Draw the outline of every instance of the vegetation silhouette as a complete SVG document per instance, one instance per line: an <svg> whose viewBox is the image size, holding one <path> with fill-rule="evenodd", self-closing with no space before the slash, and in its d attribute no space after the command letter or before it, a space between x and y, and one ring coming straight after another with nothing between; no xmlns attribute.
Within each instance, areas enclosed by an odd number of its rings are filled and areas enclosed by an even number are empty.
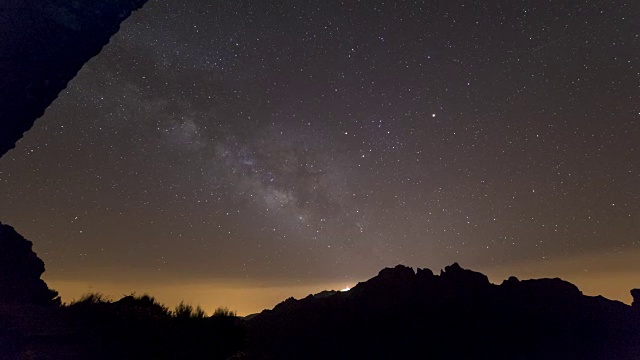
<svg viewBox="0 0 640 360"><path fill-rule="evenodd" d="M237 316L237 312L229 309L226 307L219 307L213 312L212 316L223 317L235 317Z"/></svg>
<svg viewBox="0 0 640 360"><path fill-rule="evenodd" d="M222 317L207 317L203 309L182 302L172 311L149 295L128 295L115 302L108 300L100 294L89 294L65 308L66 316L71 322L74 333L74 337L81 346L83 355L87 358L114 359L224 359L236 353L243 347L245 335L242 320L234 316Z"/></svg>
<svg viewBox="0 0 640 360"><path fill-rule="evenodd" d="M640 360L640 288L630 291L634 299L632 306L598 296L584 296L574 284L558 279L520 280L512 276L499 285L491 284L484 274L461 268L456 262L436 275L429 269L413 269L402 265L385 269L373 278L358 284L346 292L326 291L297 300L290 297L270 310L242 318L227 307L220 307L210 316L199 306L181 302L172 311L149 294L129 294L115 301L100 293L87 294L69 304L61 304L57 295L40 278L45 266L31 249L31 244L8 226L0 225L0 250L11 251L15 256L0 265L0 359L341 359L607 359Z"/></svg>
<svg viewBox="0 0 640 360"><path fill-rule="evenodd" d="M173 314L176 318L185 319L193 318L198 319L202 319L206 317L205 311L199 306L195 308L189 304L185 304L184 302L180 302L176 307Z"/></svg>

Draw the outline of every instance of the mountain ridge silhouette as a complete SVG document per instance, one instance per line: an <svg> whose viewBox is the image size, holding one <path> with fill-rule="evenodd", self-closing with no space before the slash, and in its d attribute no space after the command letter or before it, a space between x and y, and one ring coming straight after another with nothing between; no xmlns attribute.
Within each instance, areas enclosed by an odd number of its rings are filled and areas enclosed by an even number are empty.
<svg viewBox="0 0 640 360"><path fill-rule="evenodd" d="M294 359L347 358L386 359L393 358L482 359L640 359L640 312L637 305L631 306L599 296L586 296L573 284L558 278L523 280L511 277L498 285L490 283L484 274L463 268L455 262L436 275L429 269L414 269L401 265L381 270L378 275L353 287L349 292L337 292L325 297L308 296L299 300L291 298L252 317L249 322L250 346L248 358L265 359ZM631 294L640 293L636 288Z"/></svg>
<svg viewBox="0 0 640 360"><path fill-rule="evenodd" d="M31 249L31 243L7 225L0 225L0 248L21 248L3 253L25 255L14 259L10 267L0 266L0 277L6 280L0 303L0 357L21 359L23 354L35 354L38 359L123 358L128 354L137 358L246 359L459 359L640 359L640 289L630 290L635 302L631 305L597 296L586 296L573 284L558 278L523 280L512 277L493 285L485 274L462 268L457 262L445 267L438 275L426 268L413 269L403 265L382 269L377 276L359 283L348 291L323 291L298 300L290 297L271 309L240 319L230 312L221 316L200 316L191 310L184 316L172 312L149 296L126 296L115 302L106 300L99 294L91 294L78 302L62 306L53 298L56 294L39 278L44 269L43 263ZM37 291L25 294L22 286L27 275Z"/></svg>

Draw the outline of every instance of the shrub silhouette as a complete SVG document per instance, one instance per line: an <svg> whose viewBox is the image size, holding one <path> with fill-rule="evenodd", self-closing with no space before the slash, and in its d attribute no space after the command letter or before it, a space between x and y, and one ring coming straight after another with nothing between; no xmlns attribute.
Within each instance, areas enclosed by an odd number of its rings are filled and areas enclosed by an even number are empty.
<svg viewBox="0 0 640 360"><path fill-rule="evenodd" d="M101 359L127 359L131 358L174 359L226 359L240 350L244 343L245 334L243 322L235 317L225 317L207 318L203 309L199 306L193 306L182 302L172 311L148 294L139 295L131 294L113 302L99 292L85 295L64 308L75 332L75 337L82 347L82 358ZM228 309L226 313L234 313Z"/></svg>
<svg viewBox="0 0 640 360"><path fill-rule="evenodd" d="M173 313L174 317L182 319L187 318L194 318L201 319L206 317L206 313L199 305L195 308L189 304L185 304L182 300L176 307Z"/></svg>
<svg viewBox="0 0 640 360"><path fill-rule="evenodd" d="M111 302L109 298L103 294L99 292L92 293L88 293L84 294L77 300L73 300L69 306L80 306L92 304L105 304Z"/></svg>
<svg viewBox="0 0 640 360"><path fill-rule="evenodd" d="M236 317L237 315L237 313L236 312L231 310L226 307L219 307L213 312L212 317L218 316L223 317Z"/></svg>

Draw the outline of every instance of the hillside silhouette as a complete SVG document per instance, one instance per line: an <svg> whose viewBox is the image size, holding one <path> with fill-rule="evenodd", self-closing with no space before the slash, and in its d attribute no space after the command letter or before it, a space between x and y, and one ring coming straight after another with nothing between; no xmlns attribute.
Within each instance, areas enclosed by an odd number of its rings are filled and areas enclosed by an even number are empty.
<svg viewBox="0 0 640 360"><path fill-rule="evenodd" d="M436 276L430 269L413 269L400 265L382 270L377 276L356 286L349 291L321 297L309 296L301 300L289 299L251 319L250 325L250 348L247 353L251 359L531 359L640 359L640 290L632 290L635 300L633 307L617 301L583 295L574 284L558 279L519 280L513 276L499 285L491 284L483 274L462 268L455 263Z"/></svg>
<svg viewBox="0 0 640 360"><path fill-rule="evenodd" d="M347 292L326 291L298 300L291 298L268 310L241 319L228 308L219 308L210 317L199 307L181 303L172 311L148 295L128 295L114 302L98 293L90 294L70 304L60 304L56 296L39 277L44 269L42 262L31 249L31 243L4 224L0 232L0 249L23 255L12 260L5 259L0 269L2 282L0 302L0 359L381 359L640 359L640 289L631 290L634 301L632 306L598 296L584 296L574 284L558 279L519 280L512 276L499 285L491 284L484 274L461 268L456 262L436 275L429 269L413 269L402 265L384 269L375 277L357 285Z"/></svg>
<svg viewBox="0 0 640 360"><path fill-rule="evenodd" d="M57 291L50 289L40 277L45 270L44 263L32 249L32 243L24 238L10 226L0 223L0 360L49 359L227 359L246 347L246 324L232 311L226 308L218 308L210 317L198 306L180 303L174 310L170 310L148 295L127 295L115 302L98 293L89 294L70 304L61 304Z"/></svg>
<svg viewBox="0 0 640 360"><path fill-rule="evenodd" d="M245 348L246 328L243 320L224 309L219 309L210 317L197 307L182 303L174 310L170 310L148 295L128 295L116 301L112 301L99 294L88 294L81 299L68 305L56 306L13 305L0 304L0 359L105 359L227 359Z"/></svg>

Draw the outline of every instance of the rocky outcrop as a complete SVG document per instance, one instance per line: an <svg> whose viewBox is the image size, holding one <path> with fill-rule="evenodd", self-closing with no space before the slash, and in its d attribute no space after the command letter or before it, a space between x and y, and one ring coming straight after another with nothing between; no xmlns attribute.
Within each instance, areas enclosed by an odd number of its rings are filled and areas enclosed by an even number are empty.
<svg viewBox="0 0 640 360"><path fill-rule="evenodd" d="M135 10L141 7L148 0L101 0L67 1L44 0L40 1L6 0L0 6L0 22L2 29L0 46L0 157L10 149L43 113L87 61L98 53L101 49L118 30L121 23ZM44 271L44 264L31 249L32 245L9 226L0 224L0 302L18 302L34 304L48 304L57 296L56 292L49 289L40 276Z"/></svg>
<svg viewBox="0 0 640 360"><path fill-rule="evenodd" d="M491 284L485 275L453 264L436 275L430 269L413 269L400 265L382 270L376 277L358 284L348 291L321 298L310 296L300 300L290 299L250 319L250 358L271 359L322 359L326 358L347 359L359 358L376 359L404 358L467 359L515 358L522 359L578 358L583 359L640 359L640 313L627 305L600 297L584 296L574 284L558 279L519 280L513 276L499 285Z"/></svg>
<svg viewBox="0 0 640 360"><path fill-rule="evenodd" d="M41 0L35 1L12 0L4 0L0 6L0 22L2 29L0 40L0 156L7 152L33 124L89 59L98 54L102 48L118 30L121 23L135 10L141 7L148 0L94 0L72 1Z"/></svg>
<svg viewBox="0 0 640 360"><path fill-rule="evenodd" d="M393 268L386 268L380 271L378 275L364 283L360 284L350 291L355 291L356 294L360 291L373 292L377 292L381 291L390 294L396 295L411 288L411 284L415 278L415 273L412 268L402 265L398 265Z"/></svg>
<svg viewBox="0 0 640 360"><path fill-rule="evenodd" d="M25 239L10 226L0 223L0 304L26 304L45 305L58 303L57 292L48 288L47 284L40 278L45 269L43 261L32 251L32 243Z"/></svg>
<svg viewBox="0 0 640 360"><path fill-rule="evenodd" d="M480 287L490 285L489 280L487 276L481 273L466 269L464 269L457 263L445 267L445 269L441 272L440 277L443 281L458 284L459 286L472 287Z"/></svg>
<svg viewBox="0 0 640 360"><path fill-rule="evenodd" d="M101 49L118 30L121 23L135 10L141 7L148 0L101 0L67 1L44 0L40 1L6 0L0 6L0 22L2 29L0 44L0 157L10 150L21 137L34 123L89 59L98 54ZM32 244L23 238L9 226L0 224L0 302L49 303L57 296L39 277L44 271L44 264L31 249Z"/></svg>

